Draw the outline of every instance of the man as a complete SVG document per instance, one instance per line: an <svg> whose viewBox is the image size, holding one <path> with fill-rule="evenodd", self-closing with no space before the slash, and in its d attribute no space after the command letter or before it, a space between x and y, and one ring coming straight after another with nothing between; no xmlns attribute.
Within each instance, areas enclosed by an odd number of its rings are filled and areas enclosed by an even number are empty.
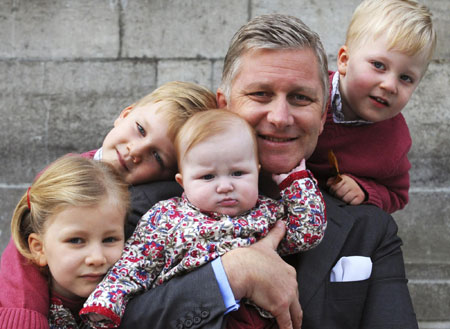
<svg viewBox="0 0 450 329"><path fill-rule="evenodd" d="M285 232L282 227L275 227L268 236L249 248L236 249L222 256L220 260L169 282L133 299L129 304L122 323L122 328L222 328L226 320L225 312L236 310L235 299L249 298L275 316L280 328L301 328L303 307L303 328L418 328L406 283L400 239L396 235L397 227L390 216L374 206L349 206L324 193L327 208L328 226L323 242L313 250L291 257L288 264L273 251ZM328 93L328 77L326 56L318 36L299 20L293 17L274 14L255 18L239 30L233 38L225 60L222 83L216 95L219 105L237 113L246 119L257 131L261 165L261 192L273 197L279 192L270 178L272 173L287 172L296 166L302 158L308 158L312 154L324 125L326 100ZM135 187L144 190L143 197L155 201L155 193L144 187ZM147 211L148 203L142 205L142 211Z"/></svg>

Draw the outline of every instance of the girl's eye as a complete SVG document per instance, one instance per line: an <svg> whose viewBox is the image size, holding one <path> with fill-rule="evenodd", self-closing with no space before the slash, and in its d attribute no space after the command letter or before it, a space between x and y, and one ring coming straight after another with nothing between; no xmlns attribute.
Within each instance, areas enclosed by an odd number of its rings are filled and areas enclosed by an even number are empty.
<svg viewBox="0 0 450 329"><path fill-rule="evenodd" d="M107 243L112 243L117 241L117 238L113 237L108 237L102 240L104 241L102 242Z"/></svg>
<svg viewBox="0 0 450 329"><path fill-rule="evenodd" d="M211 180L215 177L213 176L215 175L209 174L202 176L202 179L205 180Z"/></svg>
<svg viewBox="0 0 450 329"><path fill-rule="evenodd" d="M377 69L385 69L385 67L383 63L377 61L373 61L375 62L372 62L372 65Z"/></svg>
<svg viewBox="0 0 450 329"><path fill-rule="evenodd" d="M239 177L243 175L243 172L241 171L236 171L232 173L232 177L233 176Z"/></svg>
<svg viewBox="0 0 450 329"><path fill-rule="evenodd" d="M73 244L79 244L83 243L83 239L81 238L79 238L75 237L77 238L72 238L67 241L68 243Z"/></svg>
<svg viewBox="0 0 450 329"><path fill-rule="evenodd" d="M406 75L401 75L400 78L401 80L406 82L413 83L413 80L410 76Z"/></svg>
<svg viewBox="0 0 450 329"><path fill-rule="evenodd" d="M136 125L138 130L141 135L145 137L146 133L145 130L140 124L136 122Z"/></svg>

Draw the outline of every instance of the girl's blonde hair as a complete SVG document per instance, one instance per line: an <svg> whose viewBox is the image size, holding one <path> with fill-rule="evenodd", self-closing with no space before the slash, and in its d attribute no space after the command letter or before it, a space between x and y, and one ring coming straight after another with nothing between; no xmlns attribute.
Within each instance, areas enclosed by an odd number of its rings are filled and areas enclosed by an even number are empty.
<svg viewBox="0 0 450 329"><path fill-rule="evenodd" d="M34 260L28 245L28 238L31 233L43 234L46 220L69 206L91 206L99 203L108 196L118 207L127 211L129 207L129 197L128 186L119 174L109 164L82 157L77 155L68 155L58 159L51 164L40 174L27 191L21 198L14 211L11 224L12 237L18 250L26 259Z"/></svg>
<svg viewBox="0 0 450 329"><path fill-rule="evenodd" d="M178 81L172 81L161 86L132 105L133 108L144 106L152 103L165 102L166 105L159 108L158 111L163 114L169 124L168 131L169 137L173 142L178 131L188 118L197 112L212 108L217 108L216 97L209 89L194 83Z"/></svg>
<svg viewBox="0 0 450 329"><path fill-rule="evenodd" d="M436 45L436 34L432 20L432 15L427 7L413 0L365 0L356 8L347 31L346 40L346 44L351 51L352 46L356 48L381 36L386 35L388 42L388 50L395 50L405 54L411 56L423 51L428 61L432 58Z"/></svg>
<svg viewBox="0 0 450 329"><path fill-rule="evenodd" d="M231 111L223 109L210 109L210 110L197 113L192 116L182 127L176 137L174 142L176 152L179 170L181 171L181 162L184 156L196 145L214 136L216 136L231 129L239 128L247 131L253 142L256 161L258 162L258 153L256 135L254 129L247 121Z"/></svg>

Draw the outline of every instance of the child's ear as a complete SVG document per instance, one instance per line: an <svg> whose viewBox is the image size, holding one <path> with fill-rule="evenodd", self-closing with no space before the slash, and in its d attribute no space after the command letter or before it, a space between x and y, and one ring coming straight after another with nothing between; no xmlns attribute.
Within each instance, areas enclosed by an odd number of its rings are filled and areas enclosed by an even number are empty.
<svg viewBox="0 0 450 329"><path fill-rule="evenodd" d="M131 111L133 109L134 105L131 105L122 110L119 116L114 122L114 126L115 126L123 119L128 116L128 115Z"/></svg>
<svg viewBox="0 0 450 329"><path fill-rule="evenodd" d="M349 58L349 54L348 49L346 45L345 45L341 47L338 52L337 63L338 70L340 74L345 76L347 68L347 66Z"/></svg>
<svg viewBox="0 0 450 329"><path fill-rule="evenodd" d="M36 264L42 267L46 266L47 264L47 260L45 254L42 238L39 234L35 233L31 233L28 238L28 246Z"/></svg>
<svg viewBox="0 0 450 329"><path fill-rule="evenodd" d="M217 91L216 95L216 99L218 107L218 108L222 109L227 107L227 103L226 98L222 90L219 88Z"/></svg>
<svg viewBox="0 0 450 329"><path fill-rule="evenodd" d="M182 187L184 188L183 184L183 180L182 175L181 173L177 173L175 176L175 179L178 184Z"/></svg>

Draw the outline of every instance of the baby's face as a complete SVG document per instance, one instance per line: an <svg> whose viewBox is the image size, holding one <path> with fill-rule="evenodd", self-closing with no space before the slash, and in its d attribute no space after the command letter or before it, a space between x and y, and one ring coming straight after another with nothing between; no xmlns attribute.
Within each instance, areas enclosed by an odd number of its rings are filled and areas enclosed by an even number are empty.
<svg viewBox="0 0 450 329"><path fill-rule="evenodd" d="M172 179L175 173L176 164L175 153L173 144L168 135L168 123L165 117L160 113L164 110L157 112L156 110L165 105L164 101L153 104L153 103L131 109L125 109L116 120L113 128L104 139L102 150L102 160L112 164L123 176L128 184L137 184L152 181Z"/></svg>
<svg viewBox="0 0 450 329"><path fill-rule="evenodd" d="M419 53L412 56L393 50L388 50L388 45L385 37L380 37L372 42L367 42L359 46L354 46L350 49L342 47L338 57L338 67L340 75L340 90L343 102L343 112L346 120L362 119L373 122L379 122L394 117L404 108L418 85L426 69L427 61L425 53Z"/></svg>
<svg viewBox="0 0 450 329"><path fill-rule="evenodd" d="M177 180L183 187L188 200L202 211L216 212L234 217L254 207L258 196L258 177L259 171L253 141L248 131L239 126L239 129L231 129L227 132L212 137L196 145L185 154L181 162L182 174L177 174Z"/></svg>

